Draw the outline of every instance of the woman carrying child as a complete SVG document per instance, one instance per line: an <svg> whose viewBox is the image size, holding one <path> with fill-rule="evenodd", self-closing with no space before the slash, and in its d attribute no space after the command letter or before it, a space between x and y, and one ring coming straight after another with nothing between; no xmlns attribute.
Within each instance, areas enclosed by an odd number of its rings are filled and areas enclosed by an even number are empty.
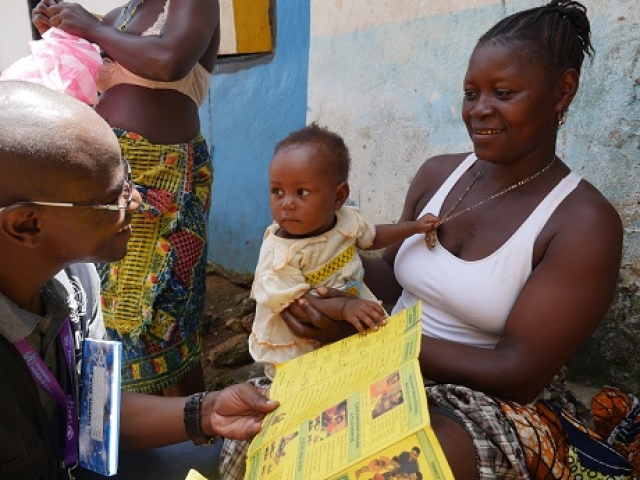
<svg viewBox="0 0 640 480"><path fill-rule="evenodd" d="M573 415L577 409L560 375L565 364L588 339L604 316L615 292L621 255L623 231L618 213L596 188L576 174L555 154L559 128L565 123L567 111L578 90L583 59L593 54L586 8L578 1L554 0L546 5L519 12L503 19L482 36L473 50L465 76L462 116L473 144L473 153L441 155L425 161L409 187L400 221L409 221L430 212L440 217L434 241L426 247L423 236L415 236L386 249L381 259L364 259L367 284L384 302L396 302L395 312L421 300L423 337L419 360L427 386L432 423L457 480L510 478L629 478L640 475L639 400L611 388L596 396L595 432L586 428ZM307 297L280 314L295 335L326 344L355 332L349 325L319 311L324 299ZM328 296L343 296L341 292L330 290Z"/></svg>

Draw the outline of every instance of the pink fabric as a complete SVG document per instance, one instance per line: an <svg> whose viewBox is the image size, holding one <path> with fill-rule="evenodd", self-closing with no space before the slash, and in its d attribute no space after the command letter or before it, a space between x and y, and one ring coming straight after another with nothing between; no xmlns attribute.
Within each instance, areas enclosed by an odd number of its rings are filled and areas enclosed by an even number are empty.
<svg viewBox="0 0 640 480"><path fill-rule="evenodd" d="M29 42L32 54L22 58L15 62L0 75L0 80L22 80L40 84L55 90L72 96L85 103L92 105L96 104L98 100L96 84L102 60L101 56L95 46L82 38L72 35L58 28L52 28L43 34L42 40Z"/></svg>

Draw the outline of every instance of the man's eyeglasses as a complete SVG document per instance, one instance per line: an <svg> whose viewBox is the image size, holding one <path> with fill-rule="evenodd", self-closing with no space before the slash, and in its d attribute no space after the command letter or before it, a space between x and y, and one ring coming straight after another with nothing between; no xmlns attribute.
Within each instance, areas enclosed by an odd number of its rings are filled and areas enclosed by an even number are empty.
<svg viewBox="0 0 640 480"><path fill-rule="evenodd" d="M103 210L116 211L129 209L132 202L135 185L132 179L131 172L131 168L127 160L123 156L122 159L126 169L126 176L121 195L118 197L117 204L88 204L64 202L27 201L20 201L0 208L0 212L5 209L14 205L27 204L57 207L79 207Z"/></svg>

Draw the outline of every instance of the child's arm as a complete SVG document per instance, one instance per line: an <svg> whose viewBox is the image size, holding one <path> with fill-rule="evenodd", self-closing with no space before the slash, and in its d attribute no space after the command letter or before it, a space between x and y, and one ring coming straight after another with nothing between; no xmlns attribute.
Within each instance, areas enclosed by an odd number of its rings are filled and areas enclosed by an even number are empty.
<svg viewBox="0 0 640 480"><path fill-rule="evenodd" d="M306 294L302 297L308 301L319 311L323 314L333 319L339 319L347 321L353 325L360 333L365 333L367 329L378 330L378 325L384 325L386 322L386 313L378 302L354 298L336 297L324 299L321 301L314 301L318 298L310 294Z"/></svg>
<svg viewBox="0 0 640 480"><path fill-rule="evenodd" d="M395 224L390 224L376 225L376 233L375 238L372 244L368 249L377 249L384 248L396 243L404 240L410 236L415 234L428 232L436 229L438 224L438 217L428 213L416 220L412 221L401 221Z"/></svg>
<svg viewBox="0 0 640 480"><path fill-rule="evenodd" d="M251 296L256 302L273 311L279 312L296 300L309 290L309 285L304 281L304 277L300 274L299 276L293 275L282 275L272 272L271 275L263 275L255 278L252 285Z"/></svg>

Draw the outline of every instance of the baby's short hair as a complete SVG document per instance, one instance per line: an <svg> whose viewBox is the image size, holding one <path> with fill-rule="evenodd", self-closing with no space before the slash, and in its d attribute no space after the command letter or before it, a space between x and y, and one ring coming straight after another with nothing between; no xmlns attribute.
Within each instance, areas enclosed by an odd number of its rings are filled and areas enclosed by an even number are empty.
<svg viewBox="0 0 640 480"><path fill-rule="evenodd" d="M339 182L343 182L348 180L351 162L350 153L342 137L334 132L314 122L309 125L291 133L277 144L274 150L274 154L283 149L296 146L316 146L325 150L327 154L327 158L330 163L330 168L335 174Z"/></svg>

